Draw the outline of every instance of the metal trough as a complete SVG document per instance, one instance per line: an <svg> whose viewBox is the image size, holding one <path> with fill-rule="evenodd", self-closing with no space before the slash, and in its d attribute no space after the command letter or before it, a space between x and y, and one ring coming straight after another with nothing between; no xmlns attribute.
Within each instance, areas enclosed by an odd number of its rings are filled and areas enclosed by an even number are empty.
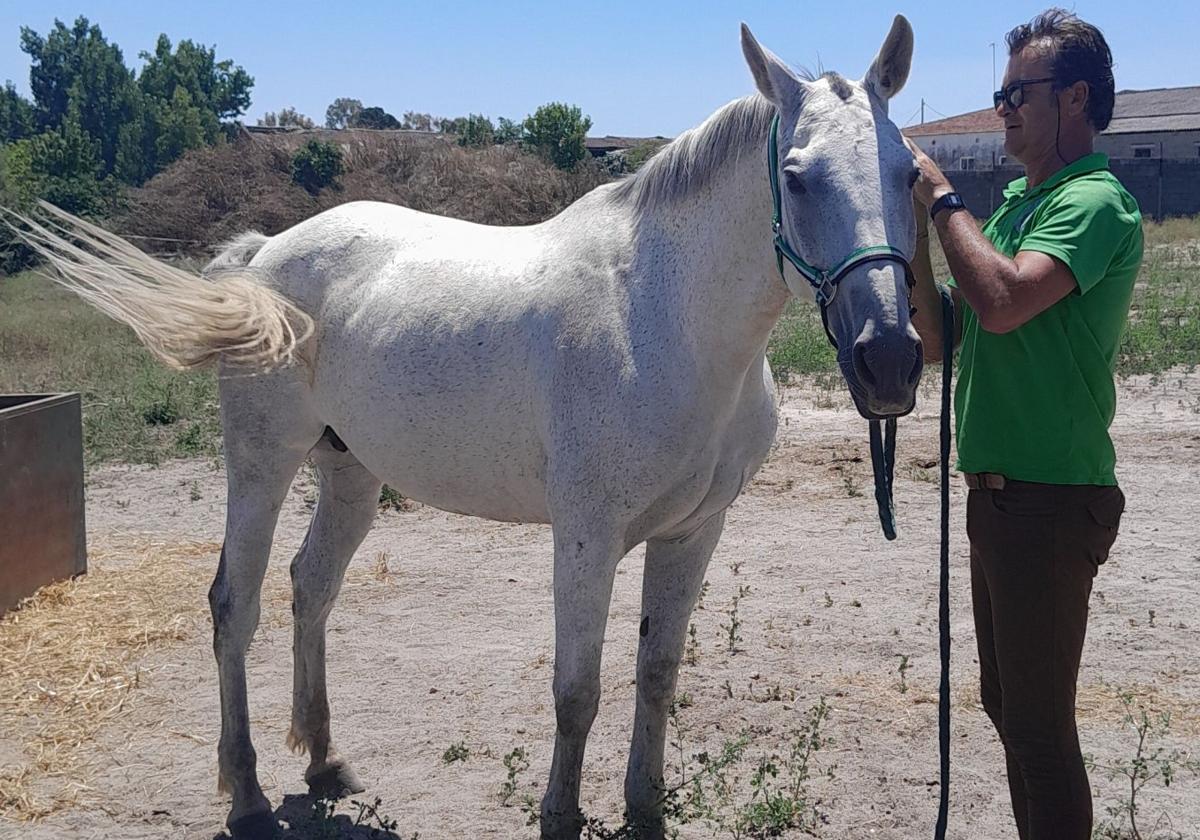
<svg viewBox="0 0 1200 840"><path fill-rule="evenodd" d="M78 393L43 395L0 395L0 614L45 584L86 572L81 405Z"/></svg>

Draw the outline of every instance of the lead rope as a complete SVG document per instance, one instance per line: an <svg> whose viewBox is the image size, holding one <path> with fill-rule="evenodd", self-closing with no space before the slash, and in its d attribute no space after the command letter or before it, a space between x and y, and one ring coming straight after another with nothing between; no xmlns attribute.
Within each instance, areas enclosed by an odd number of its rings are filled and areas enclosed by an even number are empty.
<svg viewBox="0 0 1200 840"><path fill-rule="evenodd" d="M935 840L944 840L947 829L950 775L950 659L951 651L949 581L950 500L949 465L951 442L951 386L954 345L954 306L949 290L940 286L943 321L942 338L942 399L940 425L941 539L940 550L939 626L941 664L939 698L940 795L938 817L935 829Z"/></svg>
<svg viewBox="0 0 1200 840"><path fill-rule="evenodd" d="M939 723L940 790L938 816L935 831L935 840L945 840L948 818L950 771L950 662L951 648L949 588L949 465L951 442L951 388L954 340L954 307L949 291L941 286L940 291L943 320L942 343L943 350L940 425L940 486L939 639L940 656ZM881 526L886 539L895 540L896 534L893 489L895 457L896 419L869 422L871 458L875 481L875 494Z"/></svg>

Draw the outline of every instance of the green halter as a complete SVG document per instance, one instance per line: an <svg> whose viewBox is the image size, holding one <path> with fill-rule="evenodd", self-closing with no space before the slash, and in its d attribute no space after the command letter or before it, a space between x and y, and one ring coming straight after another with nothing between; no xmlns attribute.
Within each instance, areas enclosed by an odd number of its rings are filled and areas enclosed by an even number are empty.
<svg viewBox="0 0 1200 840"><path fill-rule="evenodd" d="M904 269L907 287L911 290L916 282L908 261L903 252L889 245L868 246L857 249L836 265L829 269L821 269L811 265L798 255L785 239L782 229L781 198L778 169L778 138L779 117L776 113L771 125L768 142L768 156L769 172L773 201L772 229L779 273L786 285L783 263L785 258L813 287L827 337L836 350L838 346L828 326L826 309L835 297L838 285L844 276L861 264L876 261L898 262Z"/></svg>

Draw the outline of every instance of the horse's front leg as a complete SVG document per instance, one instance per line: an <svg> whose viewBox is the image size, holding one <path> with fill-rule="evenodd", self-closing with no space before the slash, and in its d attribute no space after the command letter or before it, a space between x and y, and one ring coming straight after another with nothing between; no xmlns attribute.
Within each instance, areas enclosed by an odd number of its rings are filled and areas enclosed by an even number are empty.
<svg viewBox="0 0 1200 840"><path fill-rule="evenodd" d="M624 552L623 541L614 529L601 531L596 528L556 524L553 586L555 606L555 659L553 688L557 726L550 778L541 807L541 836L546 840L574 840L580 836L583 820L579 808L580 780L586 740L599 706L601 654L616 565Z"/></svg>
<svg viewBox="0 0 1200 840"><path fill-rule="evenodd" d="M637 664L637 698L631 749L625 784L627 822L641 840L659 840L664 837L663 808L665 789L663 777L664 746L668 714L675 695L678 670L684 649L688 622L700 591L710 559L723 529L725 515L722 511L682 541L648 541L643 581L642 621Z"/></svg>

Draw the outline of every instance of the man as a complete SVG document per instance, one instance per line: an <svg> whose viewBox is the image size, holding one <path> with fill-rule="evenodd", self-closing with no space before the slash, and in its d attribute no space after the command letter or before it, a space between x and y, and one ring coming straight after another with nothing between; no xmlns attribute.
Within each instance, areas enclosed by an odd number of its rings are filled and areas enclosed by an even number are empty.
<svg viewBox="0 0 1200 840"><path fill-rule="evenodd" d="M1111 52L1099 30L1067 12L1053 8L1007 34L1009 60L995 106L1005 124L1005 151L1023 163L1028 174L1008 185L1003 204L980 229L936 164L912 146L921 173L913 192L919 219L914 321L930 361L942 359L941 309L929 262L927 221L930 215L951 271L960 356L955 402L958 464L969 486L967 524L983 705L1004 743L1013 810L1021 840L1088 840L1093 807L1075 725L1076 685L1093 578L1115 538L1125 502L1114 475L1115 455L1108 429L1115 411L1114 364L1144 246L1137 204L1109 171L1106 156L1092 152L1095 135L1109 125L1114 99Z"/></svg>

